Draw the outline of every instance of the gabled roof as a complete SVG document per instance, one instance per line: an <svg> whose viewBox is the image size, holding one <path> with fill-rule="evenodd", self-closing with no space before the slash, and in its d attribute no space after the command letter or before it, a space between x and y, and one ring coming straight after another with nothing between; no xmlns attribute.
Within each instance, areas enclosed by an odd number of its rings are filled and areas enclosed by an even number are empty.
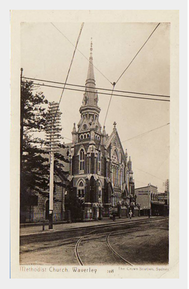
<svg viewBox="0 0 189 289"><path fill-rule="evenodd" d="M108 138L105 145L107 149L115 138L116 138L121 148L123 156L125 157L124 151L122 146L120 138L116 128L114 128L111 134Z"/></svg>

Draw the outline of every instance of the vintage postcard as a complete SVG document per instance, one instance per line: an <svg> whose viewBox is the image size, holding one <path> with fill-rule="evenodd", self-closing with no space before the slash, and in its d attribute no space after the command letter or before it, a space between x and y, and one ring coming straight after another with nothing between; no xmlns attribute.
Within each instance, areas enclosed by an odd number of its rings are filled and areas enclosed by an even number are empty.
<svg viewBox="0 0 189 289"><path fill-rule="evenodd" d="M11 142L11 277L16 278L179 278L179 213L177 204L179 199L178 148L179 135L178 124L179 80L178 76L179 22L177 11L11 11L11 18Z"/></svg>

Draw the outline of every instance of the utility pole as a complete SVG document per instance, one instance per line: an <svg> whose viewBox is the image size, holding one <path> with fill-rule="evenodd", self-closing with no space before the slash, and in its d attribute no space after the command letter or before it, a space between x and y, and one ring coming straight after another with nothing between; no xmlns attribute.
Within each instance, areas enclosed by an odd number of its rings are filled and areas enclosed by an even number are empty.
<svg viewBox="0 0 189 289"><path fill-rule="evenodd" d="M49 109L47 115L46 133L47 147L49 153L50 167L50 172L49 193L49 229L53 229L53 209L54 179L54 153L58 151L58 147L60 136L61 127L60 126L60 116L61 114L59 110L59 104L54 102L50 102L52 103L49 103Z"/></svg>
<svg viewBox="0 0 189 289"><path fill-rule="evenodd" d="M20 171L22 171L22 159L23 143L23 106L24 102L22 98L22 82L23 72L23 68L21 68L20 77Z"/></svg>
<svg viewBox="0 0 189 289"><path fill-rule="evenodd" d="M23 91L22 82L23 72L23 68L21 68L20 73L20 207L21 205L21 201L22 187L22 183L23 179L22 175L23 171L23 162L22 158L23 152L23 114L24 108ZM21 206L20 209L21 211ZM21 214L20 215L21 217Z"/></svg>

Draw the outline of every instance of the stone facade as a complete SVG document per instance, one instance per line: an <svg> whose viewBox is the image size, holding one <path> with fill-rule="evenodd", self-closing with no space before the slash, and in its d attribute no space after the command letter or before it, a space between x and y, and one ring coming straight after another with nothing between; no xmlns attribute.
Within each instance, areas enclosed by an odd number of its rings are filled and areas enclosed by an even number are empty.
<svg viewBox="0 0 189 289"><path fill-rule="evenodd" d="M134 184L131 159L127 160L127 152L124 153L115 123L110 137L105 131L105 127L102 127L99 121L100 108L98 106L98 94L96 86L93 67L92 46L89 61L89 65L83 100L80 110L81 117L76 130L76 126L74 122L72 134L72 143L70 147L70 176L69 176L71 191L70 189L68 204L67 208L75 215L76 209L83 220L100 219L104 216L110 216L111 208L122 204L125 200L125 205L130 205L131 194L134 198ZM74 206L77 202L77 208Z"/></svg>

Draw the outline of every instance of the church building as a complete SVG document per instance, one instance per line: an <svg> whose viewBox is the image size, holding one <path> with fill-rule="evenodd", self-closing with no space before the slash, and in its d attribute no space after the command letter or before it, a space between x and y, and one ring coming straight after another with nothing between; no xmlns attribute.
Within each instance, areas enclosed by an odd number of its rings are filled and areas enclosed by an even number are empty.
<svg viewBox="0 0 189 289"><path fill-rule="evenodd" d="M133 208L136 204L133 175L131 158L127 159L127 151L124 152L116 126L116 122L113 123L113 130L110 135L106 134L105 127L102 127L99 121L99 115L101 110L98 104L98 93L96 87L93 64L92 47L91 42L89 64L83 99L80 109L80 119L78 125L74 123L72 133L72 143L68 145L70 149L69 157L70 161L69 175L70 189L66 201L67 209L71 210L71 215L78 215L83 220L95 220L103 218L103 216L110 216L112 207L120 206L124 204L130 207L131 199L135 201Z"/></svg>

